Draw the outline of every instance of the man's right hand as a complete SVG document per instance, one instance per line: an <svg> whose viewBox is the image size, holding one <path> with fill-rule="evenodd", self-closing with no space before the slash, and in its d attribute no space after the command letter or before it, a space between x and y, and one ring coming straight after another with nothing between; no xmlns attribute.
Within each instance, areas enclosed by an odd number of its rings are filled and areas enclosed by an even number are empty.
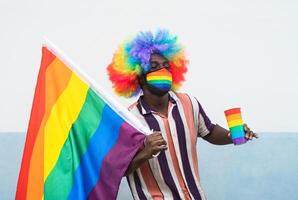
<svg viewBox="0 0 298 200"><path fill-rule="evenodd" d="M157 131L149 135L147 135L144 144L144 148L143 150L147 156L148 159L152 158L153 156L158 154L159 152L167 149L167 144L163 137L162 136L161 132L157 132Z"/></svg>
<svg viewBox="0 0 298 200"><path fill-rule="evenodd" d="M154 132L151 134L146 136L143 148L136 154L134 158L129 165L125 173L125 177L126 176L130 174L140 167L140 165L149 159L151 159L153 156L158 154L159 152L167 149L167 144L165 140L163 138L161 134L161 132Z"/></svg>

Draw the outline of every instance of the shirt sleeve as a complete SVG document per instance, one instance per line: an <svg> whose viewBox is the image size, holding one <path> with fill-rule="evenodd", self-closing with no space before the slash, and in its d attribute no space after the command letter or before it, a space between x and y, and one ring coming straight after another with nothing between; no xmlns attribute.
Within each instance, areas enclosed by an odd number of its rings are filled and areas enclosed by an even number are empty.
<svg viewBox="0 0 298 200"><path fill-rule="evenodd" d="M213 128L214 128L215 124L213 124L205 112L202 106L201 105L197 99L198 109L199 109L198 114L198 135L199 137L203 137L207 135L212 132Z"/></svg>

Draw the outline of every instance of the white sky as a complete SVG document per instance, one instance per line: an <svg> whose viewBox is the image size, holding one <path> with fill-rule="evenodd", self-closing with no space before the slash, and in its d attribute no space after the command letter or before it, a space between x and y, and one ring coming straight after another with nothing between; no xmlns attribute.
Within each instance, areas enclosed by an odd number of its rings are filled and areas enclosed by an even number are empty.
<svg viewBox="0 0 298 200"><path fill-rule="evenodd" d="M0 22L1 26L0 37L0 89L1 93L0 104L0 131L26 131L29 118L32 101L41 55L42 36L46 36L61 49L102 87L111 93L111 85L106 74L106 67L109 63L118 43L141 30L153 30L158 27L167 28L178 35L181 43L185 45L190 63L187 79L181 91L189 93L197 97L214 123L227 127L223 112L227 108L238 106L242 108L244 119L254 131L298 131L298 83L297 79L298 71L298 1L292 0L260 0L256 1L248 0L228 0L224 1L216 0L202 1L194 0L188 1L164 0L160 1L130 0L121 1L109 0L77 1L39 0L0 0ZM126 106L133 101L116 97Z"/></svg>

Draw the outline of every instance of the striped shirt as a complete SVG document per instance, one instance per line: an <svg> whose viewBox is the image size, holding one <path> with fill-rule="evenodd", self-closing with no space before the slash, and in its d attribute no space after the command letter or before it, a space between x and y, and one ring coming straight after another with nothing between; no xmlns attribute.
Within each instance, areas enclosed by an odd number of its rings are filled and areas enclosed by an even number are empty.
<svg viewBox="0 0 298 200"><path fill-rule="evenodd" d="M191 199L202 200L206 199L200 183L197 154L196 149L197 137L203 137L210 133L214 126L209 119L198 101L193 97L180 93L176 93L169 91L169 98L168 117L160 113L151 110L148 104L140 96L139 100L129 107L129 110L146 126L155 131L160 131L168 146L167 150L162 152L156 157L145 162L133 173L127 176L128 183L130 187L134 199Z"/></svg>

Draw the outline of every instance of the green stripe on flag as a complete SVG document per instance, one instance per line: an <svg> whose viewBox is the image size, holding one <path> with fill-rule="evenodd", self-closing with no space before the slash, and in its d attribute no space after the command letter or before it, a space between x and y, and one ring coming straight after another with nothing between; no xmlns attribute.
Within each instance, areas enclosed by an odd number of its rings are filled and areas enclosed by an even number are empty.
<svg viewBox="0 0 298 200"><path fill-rule="evenodd" d="M94 91L89 88L86 99L81 110L79 115L77 119L72 126L67 139L63 146L61 151L57 162L47 178L44 184L44 199L46 200L53 199L66 200L72 187L73 181L73 176L77 167L79 166L81 156L83 155L87 148L90 138L92 137L100 123L102 116L102 112L105 105L106 105L104 101L98 97L98 96Z"/></svg>

